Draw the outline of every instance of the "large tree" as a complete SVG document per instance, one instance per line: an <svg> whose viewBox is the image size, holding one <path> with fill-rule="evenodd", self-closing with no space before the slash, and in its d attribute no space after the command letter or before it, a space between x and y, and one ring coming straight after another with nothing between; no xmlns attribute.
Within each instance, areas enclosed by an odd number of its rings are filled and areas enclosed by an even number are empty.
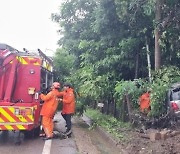
<svg viewBox="0 0 180 154"><path fill-rule="evenodd" d="M114 87L117 81L124 80L132 80L135 78L146 78L151 75L151 69L159 69L163 65L172 65L179 66L180 53L179 50L179 12L180 2L177 0L124 0L65 0L58 13L52 15L52 19L60 25L60 31L61 37L59 40L59 44L62 49L57 51L57 55L56 60L59 71L62 75L59 78L69 79L81 90L88 99L104 100L108 100L108 102L113 102ZM64 61L68 60L67 65L60 64L62 63L58 61ZM67 54L67 58L62 57Z"/></svg>

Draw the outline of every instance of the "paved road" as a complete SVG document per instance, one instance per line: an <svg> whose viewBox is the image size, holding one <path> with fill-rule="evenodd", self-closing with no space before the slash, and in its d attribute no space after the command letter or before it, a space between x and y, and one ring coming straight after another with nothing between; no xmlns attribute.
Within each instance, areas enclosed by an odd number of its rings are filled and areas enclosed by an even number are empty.
<svg viewBox="0 0 180 154"><path fill-rule="evenodd" d="M23 139L23 135L21 135L21 139L22 141L21 145L15 145L16 137L17 137L17 133L11 132L0 132L0 154L17 154L21 153L22 154L77 154L77 148L73 136L72 138L64 139L56 139L45 141L42 140L42 138L27 139ZM60 114L61 113L57 113L55 117L55 118L58 122L55 125L56 130L61 131L65 131L65 122Z"/></svg>
<svg viewBox="0 0 180 154"><path fill-rule="evenodd" d="M86 119L76 118L74 117L72 121L73 123L73 134L71 138L63 139L59 139L61 138L51 140L43 141L42 138L38 137L33 139L23 139L23 135L21 135L21 139L23 141L21 145L15 145L15 141L17 134L12 132L0 132L0 154L79 154L113 154L121 154L120 150L105 138L100 135L102 134L95 130L90 130L88 126L84 121L84 119L87 123L89 121ZM55 132L64 132L65 130L65 122L60 113L55 114L55 120L57 121L55 124Z"/></svg>
<svg viewBox="0 0 180 154"><path fill-rule="evenodd" d="M24 153L28 154L32 154L36 153L38 154L42 153L42 151L44 144L44 140L43 142L40 138L32 139L25 139L20 146L16 145L15 146L16 135L18 134L11 132L4 132L2 133L1 131L0 138L0 154L20 154L18 153L26 154Z"/></svg>
<svg viewBox="0 0 180 154"><path fill-rule="evenodd" d="M51 153L52 154L75 154L79 153L77 152L77 148L73 135L71 138L63 139L56 139L52 140ZM56 131L65 132L65 122L60 113L58 113L56 114L54 119L57 120L57 123L55 123L55 129ZM73 119L72 122L73 123L74 123Z"/></svg>

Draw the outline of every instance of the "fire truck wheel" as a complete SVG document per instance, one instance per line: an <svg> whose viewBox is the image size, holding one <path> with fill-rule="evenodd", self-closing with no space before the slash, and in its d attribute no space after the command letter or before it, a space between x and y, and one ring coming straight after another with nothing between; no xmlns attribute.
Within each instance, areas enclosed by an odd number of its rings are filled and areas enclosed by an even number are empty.
<svg viewBox="0 0 180 154"><path fill-rule="evenodd" d="M24 137L27 138L31 138L32 136L32 130L30 131L26 130L25 132L24 130Z"/></svg>
<svg viewBox="0 0 180 154"><path fill-rule="evenodd" d="M38 127L33 129L29 131L27 130L28 131L24 131L24 136L25 138L29 138L38 137L40 132L40 126Z"/></svg>
<svg viewBox="0 0 180 154"><path fill-rule="evenodd" d="M38 127L34 129L34 137L39 137L40 131L40 126L38 126Z"/></svg>

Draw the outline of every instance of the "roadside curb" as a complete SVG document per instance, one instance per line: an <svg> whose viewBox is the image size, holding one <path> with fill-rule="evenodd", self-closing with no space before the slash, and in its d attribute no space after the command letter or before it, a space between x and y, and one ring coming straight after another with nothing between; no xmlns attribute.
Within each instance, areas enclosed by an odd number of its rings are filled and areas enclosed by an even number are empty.
<svg viewBox="0 0 180 154"><path fill-rule="evenodd" d="M108 140L115 145L118 146L119 142L117 141L115 140L117 139L115 139L107 132L102 128L98 126L97 125L96 130L97 130L100 135L101 133L101 137L102 136L107 140Z"/></svg>
<svg viewBox="0 0 180 154"><path fill-rule="evenodd" d="M99 126L97 126L96 129L97 132L106 140L111 143L112 143L117 147L118 147L123 154L128 154L125 150L124 151L122 147L119 143L119 141L118 141L109 133ZM87 125L92 126L93 122L92 119L87 116L83 114L82 120L87 124Z"/></svg>

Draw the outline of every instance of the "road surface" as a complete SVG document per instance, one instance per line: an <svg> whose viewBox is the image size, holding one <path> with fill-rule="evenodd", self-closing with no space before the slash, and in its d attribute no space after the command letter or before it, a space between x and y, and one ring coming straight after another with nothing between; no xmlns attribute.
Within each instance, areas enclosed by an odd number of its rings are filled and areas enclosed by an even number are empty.
<svg viewBox="0 0 180 154"><path fill-rule="evenodd" d="M90 130L88 125L84 123L83 119L73 118L72 122L73 124L73 134L71 138L62 139L62 138L44 141L41 137L33 138L24 138L23 134L21 134L21 139L22 143L19 145L15 144L17 136L17 133L11 132L0 132L0 154L118 154L121 152L117 148L107 141L102 137L94 130ZM55 124L55 132L56 134L59 130L61 132L65 131L65 122L60 113L59 111L55 116L55 121L57 121Z"/></svg>

